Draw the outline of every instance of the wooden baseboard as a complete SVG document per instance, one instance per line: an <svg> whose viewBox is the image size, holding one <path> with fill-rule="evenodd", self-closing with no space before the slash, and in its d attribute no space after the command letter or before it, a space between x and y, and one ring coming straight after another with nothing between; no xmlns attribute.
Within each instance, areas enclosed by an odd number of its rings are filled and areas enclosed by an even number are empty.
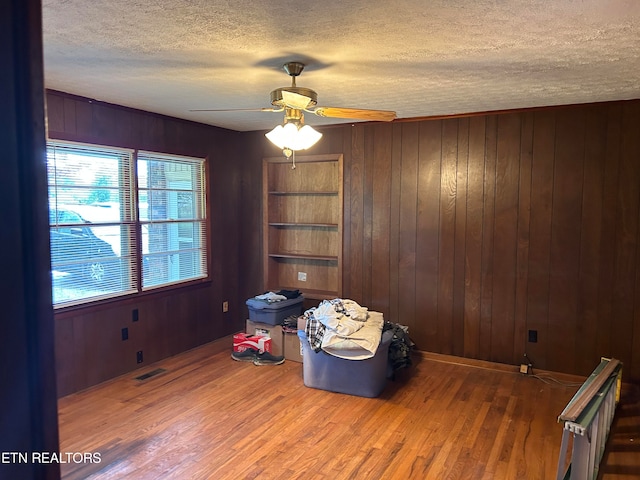
<svg viewBox="0 0 640 480"><path fill-rule="evenodd" d="M450 355L418 350L414 350L413 354L418 356L424 359L441 362L491 370L522 375L519 370L519 365L512 365L495 362L467 358ZM589 377L540 369L535 367L531 368L534 375L549 376L562 383L582 383ZM230 352L233 347L233 334L212 341L208 345L214 347L213 353ZM623 374L623 386L627 385Z"/></svg>
<svg viewBox="0 0 640 480"><path fill-rule="evenodd" d="M482 368L509 373L516 373L522 375L519 370L519 366L481 360L467 358L450 355L424 351L415 351L415 354L424 359L453 364L463 365L478 368ZM571 374L544 370L533 367L532 370L534 375L547 375L552 377L559 381L571 383L584 382L588 377Z"/></svg>

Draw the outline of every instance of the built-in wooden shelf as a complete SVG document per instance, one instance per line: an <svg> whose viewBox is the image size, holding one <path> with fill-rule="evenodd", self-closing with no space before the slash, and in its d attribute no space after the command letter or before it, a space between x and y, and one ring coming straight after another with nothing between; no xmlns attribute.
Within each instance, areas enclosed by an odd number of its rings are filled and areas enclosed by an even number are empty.
<svg viewBox="0 0 640 480"><path fill-rule="evenodd" d="M272 191L268 193L271 195L292 196L298 195L301 196L311 196L316 195L320 196L323 195L330 196L334 196L339 195L339 191Z"/></svg>
<svg viewBox="0 0 640 480"><path fill-rule="evenodd" d="M304 289L303 292L305 299L318 300L318 301L331 299L338 298L335 293L335 291L320 290L312 289ZM299 288L297 287L286 287L286 286L281 289L288 290L294 290Z"/></svg>
<svg viewBox="0 0 640 480"><path fill-rule="evenodd" d="M334 228L338 228L338 224L328 223L318 223L286 222L271 222L268 226L279 227L303 227Z"/></svg>
<svg viewBox="0 0 640 480"><path fill-rule="evenodd" d="M313 260L330 261L334 261L334 262L338 260L338 256L318 255L293 254L283 253L269 253L268 256L274 258L279 258L302 259Z"/></svg>
<svg viewBox="0 0 640 480"><path fill-rule="evenodd" d="M291 162L282 157L263 159L263 230L264 290L276 291L282 289L299 290L309 299L324 299L341 297L342 290L343 168L341 154L300 156L296 158L296 169L291 169Z"/></svg>

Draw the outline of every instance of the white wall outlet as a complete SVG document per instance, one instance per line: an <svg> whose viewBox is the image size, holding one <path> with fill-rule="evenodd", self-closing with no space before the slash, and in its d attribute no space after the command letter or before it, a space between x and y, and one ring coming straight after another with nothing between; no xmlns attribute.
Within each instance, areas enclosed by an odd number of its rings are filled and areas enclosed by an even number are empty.
<svg viewBox="0 0 640 480"><path fill-rule="evenodd" d="M305 272L298 272L298 281L307 281L307 273Z"/></svg>
<svg viewBox="0 0 640 480"><path fill-rule="evenodd" d="M224 301L222 304L222 309L223 313L224 313L228 312L229 308L229 303L228 301Z"/></svg>

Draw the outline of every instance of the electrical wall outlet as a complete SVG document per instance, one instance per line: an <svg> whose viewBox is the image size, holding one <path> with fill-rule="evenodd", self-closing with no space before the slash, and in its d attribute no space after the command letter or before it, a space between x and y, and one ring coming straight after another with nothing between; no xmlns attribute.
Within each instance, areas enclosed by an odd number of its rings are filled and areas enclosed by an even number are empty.
<svg viewBox="0 0 640 480"><path fill-rule="evenodd" d="M137 363L143 363L143 351L141 350L136 353L136 359Z"/></svg>
<svg viewBox="0 0 640 480"><path fill-rule="evenodd" d="M229 311L229 303L228 301L224 301L222 304L222 312L225 313Z"/></svg>
<svg viewBox="0 0 640 480"><path fill-rule="evenodd" d="M307 281L307 273L305 272L298 272L298 281Z"/></svg>

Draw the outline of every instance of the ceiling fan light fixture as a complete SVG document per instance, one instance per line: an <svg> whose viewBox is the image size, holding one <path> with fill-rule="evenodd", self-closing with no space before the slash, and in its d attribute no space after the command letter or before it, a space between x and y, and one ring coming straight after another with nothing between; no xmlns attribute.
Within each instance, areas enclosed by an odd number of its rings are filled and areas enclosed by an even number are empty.
<svg viewBox="0 0 640 480"><path fill-rule="evenodd" d="M309 125L304 125L298 131L298 139L300 143L300 149L302 150L307 149L314 145L319 141L323 134L319 132L313 128Z"/></svg>
<svg viewBox="0 0 640 480"><path fill-rule="evenodd" d="M316 144L323 135L308 125L300 125L293 122L289 122L282 125L278 125L269 132L265 134L268 140L281 149L287 149L292 151L305 150Z"/></svg>

